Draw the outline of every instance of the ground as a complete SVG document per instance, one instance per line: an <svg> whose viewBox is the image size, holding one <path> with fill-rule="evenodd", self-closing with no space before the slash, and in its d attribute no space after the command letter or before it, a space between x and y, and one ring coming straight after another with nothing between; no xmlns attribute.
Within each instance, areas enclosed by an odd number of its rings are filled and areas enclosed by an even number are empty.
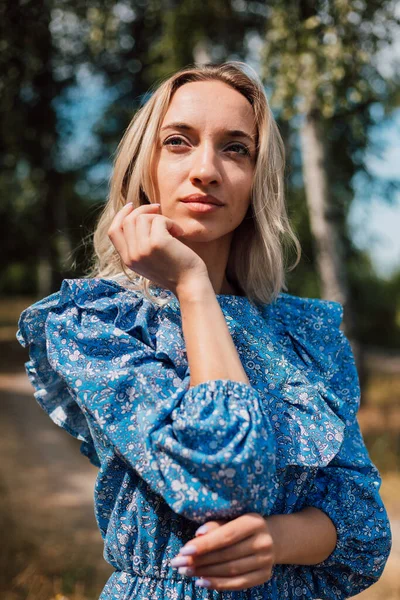
<svg viewBox="0 0 400 600"><path fill-rule="evenodd" d="M103 546L100 533L96 524L93 507L93 490L97 469L79 451L79 442L54 425L32 396L32 388L24 374L0 375L0 403L1 409L0 432L0 455L7 458L0 462L0 518L3 523L3 541L0 552L0 597L4 600L26 600L29 593L29 600L49 600L63 594L70 600L97 599L112 569L102 558Z"/></svg>

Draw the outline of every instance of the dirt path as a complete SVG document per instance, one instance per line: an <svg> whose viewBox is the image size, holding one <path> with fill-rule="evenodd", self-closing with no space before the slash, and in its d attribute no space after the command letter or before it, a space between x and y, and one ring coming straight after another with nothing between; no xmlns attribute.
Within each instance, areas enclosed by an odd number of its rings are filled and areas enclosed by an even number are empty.
<svg viewBox="0 0 400 600"><path fill-rule="evenodd" d="M97 470L79 451L80 443L54 424L35 401L32 388L25 374L0 375L0 453L3 459L0 463L1 504L6 511L5 524L8 531L8 542L0 553L2 561L0 580L1 596L2 600L25 598L28 591L33 600L50 600L53 594L71 592L79 589L92 598L97 598L111 570L102 557L103 545L95 520L93 508L93 490ZM41 589L40 593L32 595L32 585Z"/></svg>

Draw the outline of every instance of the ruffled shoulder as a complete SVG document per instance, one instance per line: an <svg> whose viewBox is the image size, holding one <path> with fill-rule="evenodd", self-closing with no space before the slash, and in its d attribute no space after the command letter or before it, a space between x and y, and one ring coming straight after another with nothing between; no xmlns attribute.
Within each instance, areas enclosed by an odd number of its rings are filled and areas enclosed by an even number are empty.
<svg viewBox="0 0 400 600"><path fill-rule="evenodd" d="M50 313L60 314L71 310L75 313L88 314L100 317L104 322L113 323L116 328L129 332L147 345L152 346L153 342L149 332L148 324L150 313L157 309L149 302L143 302L143 296L135 290L127 288L110 279L97 278L85 279L65 279L62 283L59 291L37 302L21 313L19 324L19 331L17 337L21 344L25 346L35 341L38 335L43 334L46 321Z"/></svg>
<svg viewBox="0 0 400 600"><path fill-rule="evenodd" d="M274 426L277 445L277 462L278 466L299 465L313 467L326 467L338 453L344 441L346 427L352 423L358 409L359 399L358 378L350 345L340 328L344 310L340 303L308 298L302 298L282 293L274 302L266 306L264 317L270 332L275 334L276 344L266 348L266 354L270 356L271 362L268 374L269 415Z"/></svg>
<svg viewBox="0 0 400 600"><path fill-rule="evenodd" d="M125 331L131 330L142 342L151 344L147 322L147 316L137 310L142 301L132 290L127 291L121 286L111 280L99 279L67 279L62 282L60 290L33 304L22 312L18 324L17 339L22 346L29 348L29 361L25 363L26 372L35 390L34 395L37 401L55 423L66 430L71 435L82 441L81 452L89 458L94 465L99 466L100 462L87 421L65 382L49 362L46 327L49 319L54 314L77 314L90 314L92 318L100 318ZM151 305L147 302L147 310Z"/></svg>
<svg viewBox="0 0 400 600"><path fill-rule="evenodd" d="M173 294L157 288L151 290L151 296L168 298L172 301L161 310L159 305L149 300L139 291L130 286L127 278L108 279L100 278L64 280L60 292L58 306L56 310L60 312L71 310L77 311L82 317L82 324L91 319L100 319L103 323L111 325L118 330L127 333L139 343L140 352L144 351L146 355L153 355L156 360L163 361L174 366L178 375L184 379L187 366L182 355L182 348L185 344L182 332L180 312L176 310L177 300Z"/></svg>
<svg viewBox="0 0 400 600"><path fill-rule="evenodd" d="M359 407L360 397L359 379L351 346L341 327L343 319L343 307L339 302L309 298L303 298L288 294L282 293L273 306L275 317L284 329L288 343L297 359L297 364L310 380L320 382L334 394L331 399L330 404L335 413L347 424L353 421Z"/></svg>

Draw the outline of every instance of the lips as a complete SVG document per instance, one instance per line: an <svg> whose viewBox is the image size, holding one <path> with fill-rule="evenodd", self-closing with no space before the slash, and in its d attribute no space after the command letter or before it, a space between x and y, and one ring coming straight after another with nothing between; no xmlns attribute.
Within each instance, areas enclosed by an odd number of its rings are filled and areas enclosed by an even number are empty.
<svg viewBox="0 0 400 600"><path fill-rule="evenodd" d="M181 199L181 201L187 203L194 202L198 203L211 204L219 206L221 206L224 204L220 200L215 197L211 195L197 194L193 194L191 195Z"/></svg>

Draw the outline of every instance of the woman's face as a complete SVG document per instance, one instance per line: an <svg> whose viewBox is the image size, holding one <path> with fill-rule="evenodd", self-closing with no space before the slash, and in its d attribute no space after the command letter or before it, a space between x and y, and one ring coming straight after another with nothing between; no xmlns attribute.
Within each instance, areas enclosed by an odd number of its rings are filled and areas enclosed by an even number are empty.
<svg viewBox="0 0 400 600"><path fill-rule="evenodd" d="M256 154L255 140L256 132L253 109L245 97L229 86L219 81L189 82L175 92L160 128L159 137L152 167L152 175L156 196L153 201L161 203L161 213L179 223L185 232L184 239L199 242L212 241L227 235L228 240L245 216L249 206ZM211 201L219 200L223 205L202 212L197 211L194 204L183 202L183 198L194 195L212 195Z"/></svg>

